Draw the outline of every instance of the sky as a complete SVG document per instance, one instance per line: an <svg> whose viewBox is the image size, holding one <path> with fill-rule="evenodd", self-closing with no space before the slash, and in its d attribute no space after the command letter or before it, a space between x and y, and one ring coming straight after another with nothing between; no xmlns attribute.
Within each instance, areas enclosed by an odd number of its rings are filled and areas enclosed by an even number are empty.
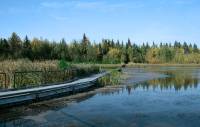
<svg viewBox="0 0 200 127"><path fill-rule="evenodd" d="M40 38L41 37L57 41L64 37L68 41L75 39L81 39L83 34L86 33L90 40L98 42L103 38L107 39L108 38L116 40L122 40L127 41L128 37L133 42L139 44L146 42L173 42L176 40L181 42L186 41L190 43L197 43L200 47L200 0L0 0L0 37L9 37L13 31L15 32L23 38L26 34L31 38L36 37Z"/></svg>

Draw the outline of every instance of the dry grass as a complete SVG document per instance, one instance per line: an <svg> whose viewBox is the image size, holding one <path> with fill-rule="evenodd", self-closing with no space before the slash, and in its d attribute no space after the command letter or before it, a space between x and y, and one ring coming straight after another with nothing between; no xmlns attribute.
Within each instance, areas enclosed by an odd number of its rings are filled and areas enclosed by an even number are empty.
<svg viewBox="0 0 200 127"><path fill-rule="evenodd" d="M46 69L49 70L49 69L54 70L58 70L58 66L57 65L58 61L35 61L33 62L29 60L23 59L21 60L11 60L1 61L0 64L0 71L3 72L10 73L16 71L28 71L32 70L33 71L37 70L37 71Z"/></svg>
<svg viewBox="0 0 200 127"><path fill-rule="evenodd" d="M60 62L55 60L51 61L35 61L33 62L29 60L25 59L20 59L22 60L11 60L1 61L0 64L0 72L3 72L7 74L6 86L5 84L3 75L0 75L0 84L1 88L13 88L15 85L15 88L28 87L34 85L34 86L39 85L45 83L56 83L64 81L69 80L76 77L86 76L90 74L96 73L100 70L97 66L89 65L83 65L85 64L73 66L69 69L74 69L78 70L76 72L68 70L62 70L61 71L58 63ZM20 73L19 75L15 76L15 84L14 81L14 74L16 75L15 71L16 72L26 72L22 74ZM32 71L41 71L38 73L39 72L33 73L26 73ZM54 72L54 71L58 71L59 72Z"/></svg>

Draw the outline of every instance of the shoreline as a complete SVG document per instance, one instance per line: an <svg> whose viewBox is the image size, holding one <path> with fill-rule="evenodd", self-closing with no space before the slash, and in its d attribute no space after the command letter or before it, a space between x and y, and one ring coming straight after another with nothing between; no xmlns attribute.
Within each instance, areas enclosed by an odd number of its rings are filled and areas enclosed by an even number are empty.
<svg viewBox="0 0 200 127"><path fill-rule="evenodd" d="M183 67L200 67L200 64L173 64L169 63L159 64L149 64L143 63L145 64L141 63L131 63L126 65L128 66L126 67L139 66L170 66L174 67L172 66Z"/></svg>
<svg viewBox="0 0 200 127"><path fill-rule="evenodd" d="M178 67L200 67L200 64L182 64L170 63L156 64L140 63L130 63L126 64L126 67L139 67L154 66L160 66L160 67L164 66L169 67L175 67L173 66ZM113 68L122 67L122 65L125 65L123 63L119 64L98 64L97 62L97 64L83 63L79 64L81 63L77 64L74 64L79 66L81 65L85 65L85 66L89 65L93 65L98 66L104 68Z"/></svg>

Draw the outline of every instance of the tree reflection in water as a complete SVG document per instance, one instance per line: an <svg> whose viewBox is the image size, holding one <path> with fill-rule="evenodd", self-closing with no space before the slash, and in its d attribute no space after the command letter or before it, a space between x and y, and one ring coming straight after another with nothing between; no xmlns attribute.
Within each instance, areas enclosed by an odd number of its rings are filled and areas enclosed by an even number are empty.
<svg viewBox="0 0 200 127"><path fill-rule="evenodd" d="M165 71L161 73L163 73L169 76L169 77L157 79L152 80L141 83L138 83L134 85L128 85L126 88L129 94L130 93L132 88L133 89L141 88L146 90L153 89L153 90L157 89L162 91L163 90L172 90L174 89L175 91L186 90L189 88L197 88L200 79L199 78L199 72L197 71L189 72L186 70L179 71L175 70L170 70L172 71Z"/></svg>

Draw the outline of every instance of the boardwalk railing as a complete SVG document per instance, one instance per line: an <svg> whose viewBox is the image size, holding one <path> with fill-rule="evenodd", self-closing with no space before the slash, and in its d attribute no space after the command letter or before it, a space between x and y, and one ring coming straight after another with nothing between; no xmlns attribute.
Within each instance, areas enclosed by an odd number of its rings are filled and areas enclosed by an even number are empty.
<svg viewBox="0 0 200 127"><path fill-rule="evenodd" d="M7 77L6 73L0 72L0 87L2 88L6 88L7 78Z"/></svg>
<svg viewBox="0 0 200 127"><path fill-rule="evenodd" d="M43 83L43 74L42 76L43 72L41 71L31 71L27 72L14 72L14 76L13 80L14 88L19 88L27 85L28 83L31 87L31 85L37 85L35 84L39 85Z"/></svg>
<svg viewBox="0 0 200 127"><path fill-rule="evenodd" d="M64 71L58 70L44 71L40 71L22 72L15 72L14 75L14 88L22 88L28 86L38 86L48 84L56 83L60 83L65 82L71 80L76 77L77 77L78 70L76 69L70 69L66 70L62 70Z"/></svg>
<svg viewBox="0 0 200 127"><path fill-rule="evenodd" d="M21 89L19 88L24 88L49 84L53 84L57 83L58 84L60 83L69 81L77 77L83 76L84 75L98 73L98 70L91 70L87 72L82 69L68 69L66 70L53 70L35 71L18 71L14 72L10 75L7 74L2 72L1 74L0 72L0 87L1 89L12 88L16 88Z"/></svg>
<svg viewBox="0 0 200 127"><path fill-rule="evenodd" d="M107 72L103 72L103 73L96 74L86 78L80 79L77 80L69 83L63 83L56 85L46 86L42 86L34 88L25 89L21 90L9 91L4 92L0 92L0 108L5 107L13 106L16 105L30 102L34 102L38 101L45 100L48 98L50 99L50 98L72 93L79 92L80 90L84 90L96 84L96 81L100 78L108 74ZM20 74L21 76L21 73Z"/></svg>

